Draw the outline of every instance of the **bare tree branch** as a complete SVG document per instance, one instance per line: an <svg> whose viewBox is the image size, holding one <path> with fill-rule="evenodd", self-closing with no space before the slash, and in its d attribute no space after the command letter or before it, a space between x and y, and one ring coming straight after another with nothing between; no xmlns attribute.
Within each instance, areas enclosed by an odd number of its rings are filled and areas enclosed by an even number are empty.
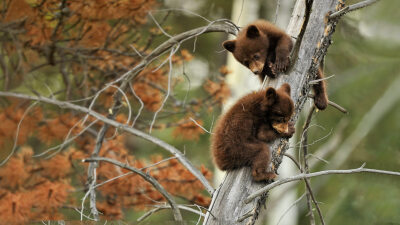
<svg viewBox="0 0 400 225"><path fill-rule="evenodd" d="M192 164L184 155L184 154L177 149L173 146L159 139L141 131L131 127L128 125L120 123L114 120L108 118L96 112L84 107L70 103L48 98L41 96L31 96L23 94L8 92L4 92L0 91L0 96L16 97L17 98L39 101L51 104L56 105L62 108L66 108L85 113L109 125L137 136L149 141L159 146L168 151L172 154L201 182L205 187L207 191L211 194L214 192L214 189L207 180L200 172L199 170L195 168Z"/></svg>
<svg viewBox="0 0 400 225"><path fill-rule="evenodd" d="M360 2L346 7L336 12L331 14L329 18L332 19L343 16L349 12L353 11L366 7L375 3L380 0L366 0L361 2Z"/></svg>
<svg viewBox="0 0 400 225"><path fill-rule="evenodd" d="M365 164L365 163L360 167L355 169L343 170L330 170L322 171L306 174L302 173L298 175L291 177L282 179L272 183L266 186L251 194L244 202L248 203L255 199L256 197L261 196L273 188L277 187L278 186L289 182L296 181L308 178L326 175L335 174L344 174L365 173L373 173L389 175L400 176L400 172L372 169L364 168Z"/></svg>
<svg viewBox="0 0 400 225"><path fill-rule="evenodd" d="M348 112L345 108L336 103L332 101L328 100L328 104L335 108L341 112L347 114Z"/></svg>
<svg viewBox="0 0 400 225"><path fill-rule="evenodd" d="M181 223L182 223L183 219L178 206L173 198L161 185L158 181L151 176L145 173L138 169L137 169L113 159L101 157L92 157L88 159L84 159L83 162L97 162L101 161L110 163L120 167L131 171L139 175L145 180L152 184L155 189L163 195L170 205L172 209L174 216L175 220Z"/></svg>
<svg viewBox="0 0 400 225"><path fill-rule="evenodd" d="M144 220L150 216L154 213L164 209L170 209L171 207L167 205L154 205L155 209L153 209L147 212L137 219L137 222L140 222ZM200 210L196 210L186 206L182 205L178 205L178 208L181 209L198 214L200 217L204 217L206 215Z"/></svg>

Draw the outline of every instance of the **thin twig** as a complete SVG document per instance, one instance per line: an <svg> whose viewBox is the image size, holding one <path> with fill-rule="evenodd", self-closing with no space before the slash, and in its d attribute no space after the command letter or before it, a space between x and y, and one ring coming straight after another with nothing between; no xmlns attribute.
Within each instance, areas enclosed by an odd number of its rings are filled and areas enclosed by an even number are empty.
<svg viewBox="0 0 400 225"><path fill-rule="evenodd" d="M137 222L140 222L144 220L154 213L164 209L170 209L171 207L167 205L154 205L155 209L153 209L147 212L137 219ZM189 207L182 205L178 205L178 208L181 209L198 214L200 217L204 217L206 215L200 210L195 210Z"/></svg>
<svg viewBox="0 0 400 225"><path fill-rule="evenodd" d="M316 199L310 184L308 180L306 179L304 179L305 184L307 189L307 193L309 193L310 197L318 211L321 221L323 221L322 214L317 201L316 200ZM292 160L298 168L302 174L303 172L301 166L294 157L289 154L284 153L284 157L285 156ZM312 211L309 212L312 213ZM314 222L315 224L315 221Z"/></svg>
<svg viewBox="0 0 400 225"><path fill-rule="evenodd" d="M282 220L284 217L291 209L292 208L296 205L305 197L306 193L305 193L299 197L295 202L293 202L291 206L287 209L285 211L281 216L279 219L277 224L275 225L279 225Z"/></svg>
<svg viewBox="0 0 400 225"><path fill-rule="evenodd" d="M304 124L303 129L301 140L302 157L303 161L303 167L302 172L308 174L309 172L307 156L308 154L308 128L311 122L312 117L315 110L315 106L313 105L310 110L308 114L307 118ZM310 220L310 225L315 225L315 219L312 206L311 199L310 190L307 188L306 193L307 201L307 205L309 213L308 213ZM307 183L311 182L307 179L305 179L305 182ZM306 183L306 187L309 187L307 185Z"/></svg>
<svg viewBox="0 0 400 225"><path fill-rule="evenodd" d="M10 153L0 164L0 166L3 166L11 157L14 153L17 147L17 143L20 129L22 122L28 113L38 102L34 102L26 109L19 122L17 126L16 134L15 135L13 147Z"/></svg>
<svg viewBox="0 0 400 225"><path fill-rule="evenodd" d="M341 112L347 114L348 114L348 111L343 107L336 103L332 101L328 100L328 105L329 105L335 108ZM308 97L313 99L314 97L314 95L313 94L309 94Z"/></svg>
<svg viewBox="0 0 400 225"><path fill-rule="evenodd" d="M237 19L237 23L241 22L240 21L241 16L243 12L244 4L244 0L242 0L241 8L240 11L239 15Z"/></svg>
<svg viewBox="0 0 400 225"><path fill-rule="evenodd" d="M172 38L172 36L165 31L158 22L153 16L150 10L148 13L148 14L156 25L161 31L163 34L170 38Z"/></svg>
<svg viewBox="0 0 400 225"><path fill-rule="evenodd" d="M343 107L332 101L328 100L328 104L333 107L337 109L338 110L343 113L348 114L348 111Z"/></svg>
<svg viewBox="0 0 400 225"><path fill-rule="evenodd" d="M175 46L177 47L171 49L170 55L168 59L169 59L169 65L168 82L168 86L166 95L161 105L154 114L153 119L150 125L149 132L150 133L151 133L153 125L154 125L156 118L158 114L162 109L167 101L171 91L172 69L173 71L172 58L172 57L176 52L179 49L180 45Z"/></svg>
<svg viewBox="0 0 400 225"><path fill-rule="evenodd" d="M210 134L214 134L210 131L209 131L199 124L196 120L191 117L189 119L199 127L206 132Z"/></svg>
<svg viewBox="0 0 400 225"><path fill-rule="evenodd" d="M131 47L140 58L144 58L144 56L135 48L133 44L128 45Z"/></svg>
<svg viewBox="0 0 400 225"><path fill-rule="evenodd" d="M278 16L280 5L280 0L277 0L277 3L275 13L274 24L276 24Z"/></svg>
<svg viewBox="0 0 400 225"><path fill-rule="evenodd" d="M165 11L169 12L174 11L180 11L185 12L192 15L199 17L204 20L208 22L212 22L210 20L203 16L201 16L201 15L186 9L180 8L165 8L167 9L163 9L151 10L151 12L161 12Z"/></svg>
<svg viewBox="0 0 400 225"><path fill-rule="evenodd" d="M319 79L317 79L309 81L309 84L313 84L311 85L316 84L317 84L322 81L327 80L334 77L336 75L333 75Z"/></svg>
<svg viewBox="0 0 400 225"><path fill-rule="evenodd" d="M90 129L90 127L98 122L98 120L94 120L94 121L84 128L76 135L70 138L69 137L72 132L72 131L80 121L79 121L71 128L61 144L58 145L50 148L38 154L31 156L34 157L40 157L54 150L56 150L55 152L51 154L47 157L45 158L50 158L62 150L66 145L70 143L81 135L89 129Z"/></svg>
<svg viewBox="0 0 400 225"><path fill-rule="evenodd" d="M135 118L134 119L131 125L131 127L135 127L134 126L142 111L144 107L144 104L140 97L137 95L133 87L131 82L129 82L129 86L132 93L136 98L139 102L140 103L140 107Z"/></svg>
<svg viewBox="0 0 400 225"><path fill-rule="evenodd" d="M362 2L361 2L348 6L347 6L340 10L336 12L331 14L329 17L331 19L333 19L337 17L340 17L352 11L354 11L368 6L380 0L367 0Z"/></svg>
<svg viewBox="0 0 400 225"><path fill-rule="evenodd" d="M256 211L256 210L255 206L254 208L250 210L246 213L240 217L238 218L237 222L242 222L246 219L254 215Z"/></svg>
<svg viewBox="0 0 400 225"><path fill-rule="evenodd" d="M178 206L175 201L172 197L162 186L156 179L138 169L137 169L113 159L101 157L92 157L88 159L84 159L83 162L97 162L101 161L110 163L120 167L121 168L129 170L137 174L150 183L159 193L163 195L170 205L172 209L174 216L175 220L181 223L182 223L183 219Z"/></svg>
<svg viewBox="0 0 400 225"><path fill-rule="evenodd" d="M373 169L365 168L364 169L365 163L360 167L355 169L341 170L328 170L322 171L306 174L302 173L295 176L282 179L274 182L258 190L249 196L245 201L245 203L248 203L255 199L255 198L264 194L270 190L276 187L289 182L301 180L306 178L310 178L320 176L334 174L344 174L365 173L372 173L383 174L387 175L400 176L400 172Z"/></svg>

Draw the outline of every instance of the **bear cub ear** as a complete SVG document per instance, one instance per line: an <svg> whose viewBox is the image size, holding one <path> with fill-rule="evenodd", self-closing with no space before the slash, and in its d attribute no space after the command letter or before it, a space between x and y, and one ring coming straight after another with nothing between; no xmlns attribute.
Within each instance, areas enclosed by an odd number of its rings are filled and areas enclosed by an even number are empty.
<svg viewBox="0 0 400 225"><path fill-rule="evenodd" d="M230 52L232 52L232 54L235 48L235 40L228 40L223 42L223 47Z"/></svg>
<svg viewBox="0 0 400 225"><path fill-rule="evenodd" d="M277 96L276 90L274 88L270 87L266 90L266 99L268 103L268 105L271 105L275 103Z"/></svg>
<svg viewBox="0 0 400 225"><path fill-rule="evenodd" d="M250 37L250 39L259 37L260 35L258 28L254 25L252 25L248 27L246 35L249 39Z"/></svg>
<svg viewBox="0 0 400 225"><path fill-rule="evenodd" d="M284 83L280 88L281 89L284 91L290 96L291 92L291 88L289 84L288 83Z"/></svg>

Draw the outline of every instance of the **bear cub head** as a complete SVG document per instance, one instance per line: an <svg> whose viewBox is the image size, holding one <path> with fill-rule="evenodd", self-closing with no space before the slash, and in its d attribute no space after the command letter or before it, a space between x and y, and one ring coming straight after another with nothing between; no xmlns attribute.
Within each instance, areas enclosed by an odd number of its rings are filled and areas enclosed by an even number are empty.
<svg viewBox="0 0 400 225"><path fill-rule="evenodd" d="M261 111L265 112L268 114L263 118L267 118L268 122L272 126L274 130L281 134L289 133L289 121L294 112L294 105L293 101L290 96L291 89L289 83L284 83L279 89L275 89L271 87L268 88L265 93L265 97L261 105Z"/></svg>
<svg viewBox="0 0 400 225"><path fill-rule="evenodd" d="M238 35L236 40L228 40L223 43L223 47L227 50L232 53L236 60L251 70L254 74L259 75L265 73L264 68L268 55L269 44L269 40L268 36L264 32L260 32L256 25L250 25L244 28ZM265 66L268 67L268 65Z"/></svg>

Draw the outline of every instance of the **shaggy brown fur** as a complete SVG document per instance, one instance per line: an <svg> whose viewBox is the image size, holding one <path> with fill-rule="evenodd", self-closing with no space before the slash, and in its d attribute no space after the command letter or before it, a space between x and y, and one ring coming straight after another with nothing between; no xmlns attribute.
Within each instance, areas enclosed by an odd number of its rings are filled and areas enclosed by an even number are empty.
<svg viewBox="0 0 400 225"><path fill-rule="evenodd" d="M326 90L326 82L323 80L322 80L317 83L313 85L314 95L314 103L317 108L321 110L324 110L328 105L328 98ZM323 71L322 71L321 67L319 67L316 80L317 79L323 79L324 77Z"/></svg>
<svg viewBox="0 0 400 225"><path fill-rule="evenodd" d="M294 105L290 95L290 85L285 83L277 90L271 87L265 90L249 94L236 102L218 121L214 131L211 142L211 149L214 160L217 166L222 170L231 170L247 166L251 166L253 179L258 181L271 179L275 177L275 173L271 167L271 155L269 147L267 143L281 137L290 138L295 131L293 124L289 120L294 111Z"/></svg>
<svg viewBox="0 0 400 225"><path fill-rule="evenodd" d="M266 75L267 76L275 78L279 72L284 72L290 64L290 60L289 58L293 45L291 38L285 32L269 22L264 20L258 20L243 28L235 40L228 40L223 43L223 47L234 54L232 55L242 64L250 69L254 74L258 75L262 83ZM314 99L316 107L321 110L326 109L328 102L326 91L325 82L321 81L313 86L315 97ZM320 68L317 79L320 79L324 77L321 69Z"/></svg>
<svg viewBox="0 0 400 225"><path fill-rule="evenodd" d="M250 69L255 74L259 76L262 81L266 75L275 78L278 72L282 72L286 69L290 62L289 57L293 46L291 38L282 30L269 22L264 20L258 20L243 28L239 33L236 40L228 40L223 43L224 48L233 53L234 57L242 64Z"/></svg>

